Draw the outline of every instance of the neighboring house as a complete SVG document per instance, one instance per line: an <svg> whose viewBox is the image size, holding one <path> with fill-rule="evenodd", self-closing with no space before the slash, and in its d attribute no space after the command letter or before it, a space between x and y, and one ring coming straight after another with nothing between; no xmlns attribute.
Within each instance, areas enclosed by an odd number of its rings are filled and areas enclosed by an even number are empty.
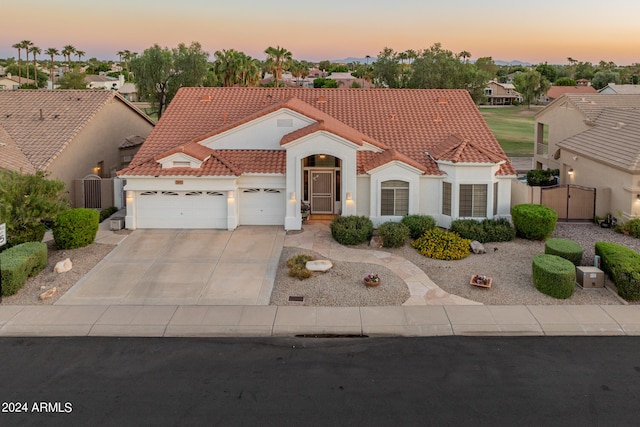
<svg viewBox="0 0 640 427"><path fill-rule="evenodd" d="M624 219L640 216L640 95L625 95L598 94L594 95L566 95L557 99L536 115L535 139L536 145L535 160L536 168L560 169L560 184L573 184L596 189L595 210L596 215L603 216L609 213L616 215L620 211Z"/></svg>
<svg viewBox="0 0 640 427"><path fill-rule="evenodd" d="M90 176L105 178L114 177L116 170L122 167L119 147L131 134L146 137L154 126L154 121L113 91L95 90L17 90L13 91L0 91L0 168L22 171L26 173L42 170L49 172L53 178L58 178L65 182L71 203L77 207L83 207L83 188L77 189L75 181Z"/></svg>
<svg viewBox="0 0 640 427"><path fill-rule="evenodd" d="M124 83L118 90L119 93L126 99L131 102L138 102L139 100L136 85L133 83Z"/></svg>
<svg viewBox="0 0 640 427"><path fill-rule="evenodd" d="M516 102L523 102L523 99L520 93L515 90L515 86L511 83L501 83L494 80L488 82L487 86L485 89L485 94L487 98L487 104L492 105L512 105Z"/></svg>
<svg viewBox="0 0 640 427"><path fill-rule="evenodd" d="M640 94L640 85L626 84L622 84L618 85L614 83L609 83L608 85L598 91L602 94Z"/></svg>
<svg viewBox="0 0 640 427"><path fill-rule="evenodd" d="M247 87L243 88L181 88L128 168L117 174L127 180L127 228L211 228L234 229L240 225L281 225L288 230L300 230L302 222L301 202L310 203L312 215L365 215L377 225L387 221L398 221L406 214L431 214L441 226L448 227L454 218L477 218L508 217L510 213L511 180L516 177L515 170L483 119L468 92L463 90L316 89Z"/></svg>
<svg viewBox="0 0 640 427"><path fill-rule="evenodd" d="M146 138L138 135L132 135L125 138L123 142L119 145L120 157L120 169L127 168L139 150L141 146L144 142Z"/></svg>
<svg viewBox="0 0 640 427"><path fill-rule="evenodd" d="M88 74L85 78L85 82L87 82L87 87L90 89L96 89L119 90L125 83L124 77L121 73L118 78L116 78L104 75L96 75Z"/></svg>
<svg viewBox="0 0 640 427"><path fill-rule="evenodd" d="M585 94L590 95L599 93L596 89L591 86L579 85L575 86L551 86L549 90L543 95L539 98L539 102L546 103L552 102L554 100L561 97L565 94Z"/></svg>
<svg viewBox="0 0 640 427"><path fill-rule="evenodd" d="M27 84L31 85L35 85L35 80L24 78L26 77L13 76L10 72L5 76L0 78L0 90L13 89L18 89L21 84L27 85Z"/></svg>

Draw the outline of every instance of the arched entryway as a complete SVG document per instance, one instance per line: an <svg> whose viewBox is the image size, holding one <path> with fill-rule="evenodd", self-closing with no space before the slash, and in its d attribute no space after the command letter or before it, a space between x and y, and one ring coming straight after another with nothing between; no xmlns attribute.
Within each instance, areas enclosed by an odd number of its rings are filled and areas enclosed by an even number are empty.
<svg viewBox="0 0 640 427"><path fill-rule="evenodd" d="M302 159L302 201L311 206L311 214L341 214L342 193L341 189L342 181L341 159L327 154L315 154Z"/></svg>

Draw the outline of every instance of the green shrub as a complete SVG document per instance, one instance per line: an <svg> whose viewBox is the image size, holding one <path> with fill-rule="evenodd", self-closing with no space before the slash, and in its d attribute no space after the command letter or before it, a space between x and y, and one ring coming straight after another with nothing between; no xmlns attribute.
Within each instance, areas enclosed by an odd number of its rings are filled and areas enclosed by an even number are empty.
<svg viewBox="0 0 640 427"><path fill-rule="evenodd" d="M558 215L554 210L543 205L529 204L522 204L512 207L512 219L517 235L523 238L531 240L546 240L552 234L555 229Z"/></svg>
<svg viewBox="0 0 640 427"><path fill-rule="evenodd" d="M408 227L410 231L410 235L412 239L416 239L420 237L427 231L436 227L436 223L434 218L428 215L407 215L402 218L401 223Z"/></svg>
<svg viewBox="0 0 640 427"><path fill-rule="evenodd" d="M615 243L607 242L597 242L595 245L595 253L601 257L601 263L603 271L607 273L618 289L618 294L627 301L636 301L640 300L640 254L624 246Z"/></svg>
<svg viewBox="0 0 640 427"><path fill-rule="evenodd" d="M533 259L532 266L534 286L541 292L554 298L563 299L569 298L573 293L575 285L575 267L573 263L565 259L555 255L545 254L538 254Z"/></svg>
<svg viewBox="0 0 640 427"><path fill-rule="evenodd" d="M118 207L112 206L111 207L103 209L100 211L99 222L102 222L118 211Z"/></svg>
<svg viewBox="0 0 640 427"><path fill-rule="evenodd" d="M307 254L298 254L288 259L287 264L289 268L288 273L289 276L298 278L301 280L305 279L311 276L311 272L306 268L306 263L314 258Z"/></svg>
<svg viewBox="0 0 640 427"><path fill-rule="evenodd" d="M507 218L497 218L495 219L486 219L479 221L472 219L464 219L454 220L451 224L450 231L458 233L462 237L471 240L476 240L482 243L509 241L515 239L515 230Z"/></svg>
<svg viewBox="0 0 640 427"><path fill-rule="evenodd" d="M34 223L24 224L21 226L13 227L11 239L7 241L8 246L11 247L19 245L28 242L40 242L43 240L46 230L45 224L41 222Z"/></svg>
<svg viewBox="0 0 640 427"><path fill-rule="evenodd" d="M412 246L421 254L430 258L445 260L457 260L465 258L470 254L470 240L461 237L455 233L444 231L438 228L434 228L424 233L422 237L412 242Z"/></svg>
<svg viewBox="0 0 640 427"><path fill-rule="evenodd" d="M532 169L527 172L527 184L530 186L548 186L557 184L556 176L559 175L559 169L548 169L544 170L540 169Z"/></svg>
<svg viewBox="0 0 640 427"><path fill-rule="evenodd" d="M545 254L549 254L559 256L572 262L575 266L579 266L582 262L583 250L579 244L570 240L558 238L550 238L545 243Z"/></svg>
<svg viewBox="0 0 640 427"><path fill-rule="evenodd" d="M371 239L373 232L373 225L370 219L364 216L339 216L334 219L330 226L332 237L341 244L346 245L356 245Z"/></svg>
<svg viewBox="0 0 640 427"><path fill-rule="evenodd" d="M621 232L625 232L632 236L636 238L640 238L640 218L634 218L624 223L621 227Z"/></svg>
<svg viewBox="0 0 640 427"><path fill-rule="evenodd" d="M389 221L382 224L378 227L378 234L382 242L383 247L391 248L400 247L404 245L410 234L410 231L408 227L402 223Z"/></svg>
<svg viewBox="0 0 640 427"><path fill-rule="evenodd" d="M99 222L99 215L97 211L85 208L77 208L75 209L70 209L58 215L55 221L53 229L53 234L56 246L60 249L71 249L86 246L92 243L95 239L98 230Z"/></svg>
<svg viewBox="0 0 640 427"><path fill-rule="evenodd" d="M2 296L9 296L15 294L18 290L22 288L28 277L35 275L47 266L47 245L41 242L28 242L13 247L6 250L0 254L0 276L2 279Z"/></svg>

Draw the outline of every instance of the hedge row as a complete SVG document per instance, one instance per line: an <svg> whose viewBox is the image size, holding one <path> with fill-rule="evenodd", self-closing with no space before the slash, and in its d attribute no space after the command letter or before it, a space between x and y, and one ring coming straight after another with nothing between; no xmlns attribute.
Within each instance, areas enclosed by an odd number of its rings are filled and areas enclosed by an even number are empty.
<svg viewBox="0 0 640 427"><path fill-rule="evenodd" d="M595 253L601 257L601 263L603 271L608 275L617 287L619 295L626 300L631 301L636 301L640 300L640 254L624 246L615 243L607 242L597 242L595 246Z"/></svg>
<svg viewBox="0 0 640 427"><path fill-rule="evenodd" d="M455 220L451 223L450 230L457 233L462 237L473 241L475 240L482 243L510 241L514 239L516 234L515 228L511 224L509 220L505 218L497 219L485 219L481 221L470 219L463 219Z"/></svg>
<svg viewBox="0 0 640 427"><path fill-rule="evenodd" d="M0 254L0 276L2 279L2 296L9 296L15 294L25 283L28 277L35 275L47 266L47 247L45 243L39 242L27 242L11 247Z"/></svg>

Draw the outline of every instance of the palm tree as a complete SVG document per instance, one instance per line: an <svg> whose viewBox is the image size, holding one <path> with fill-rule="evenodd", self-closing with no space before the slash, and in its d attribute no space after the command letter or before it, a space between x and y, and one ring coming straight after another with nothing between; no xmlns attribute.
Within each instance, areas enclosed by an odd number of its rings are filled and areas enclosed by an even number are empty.
<svg viewBox="0 0 640 427"><path fill-rule="evenodd" d="M21 82L21 51L23 47L22 42L20 42L12 45L12 49L13 48L17 49L18 53L18 69L19 81L18 83L20 86Z"/></svg>
<svg viewBox="0 0 640 427"><path fill-rule="evenodd" d="M216 59L214 63L214 71L221 79L224 87L232 87L236 83L239 72L239 64L241 61L240 53L233 49L229 49L215 52Z"/></svg>
<svg viewBox="0 0 640 427"><path fill-rule="evenodd" d="M238 55L237 65L238 83L242 86L257 86L260 80L261 72L259 61L241 52Z"/></svg>
<svg viewBox="0 0 640 427"><path fill-rule="evenodd" d="M71 71L71 65L70 67L71 60L71 56L76 50L74 46L70 45L65 45L60 53L67 59L68 67L68 71Z"/></svg>
<svg viewBox="0 0 640 427"><path fill-rule="evenodd" d="M471 53L467 51L463 51L458 54L459 58L460 57L465 61L463 62L468 63L468 59L471 57Z"/></svg>
<svg viewBox="0 0 640 427"><path fill-rule="evenodd" d="M279 85L279 81L281 78L283 70L289 69L288 68L292 59L292 53L285 48L281 48L280 46L275 47L268 47L265 51L267 58L266 65L270 72L271 71L274 77L276 87L280 86Z"/></svg>
<svg viewBox="0 0 640 427"><path fill-rule="evenodd" d="M137 52L132 52L128 50L124 50L122 58L124 59L127 73L127 79L129 79L129 66L131 59L133 59L137 56Z"/></svg>
<svg viewBox="0 0 640 427"><path fill-rule="evenodd" d="M42 53L42 49L34 45L32 45L29 49L29 50L33 55L34 75L34 80L36 88L38 87L37 72L37 55Z"/></svg>
<svg viewBox="0 0 640 427"><path fill-rule="evenodd" d="M117 54L119 57L119 62L122 63L123 59L124 54L125 56L125 51L118 51Z"/></svg>
<svg viewBox="0 0 640 427"><path fill-rule="evenodd" d="M30 41L28 40L24 40L20 43L22 44L22 48L25 50L27 66L26 69L26 75L27 81L29 78L29 70L28 66L29 58L29 51L30 47L34 44Z"/></svg>
<svg viewBox="0 0 640 427"><path fill-rule="evenodd" d="M51 60L50 63L50 73L51 89L54 89L53 74L54 60L54 56L58 55L61 53L55 48L48 48L45 52L45 54L49 55Z"/></svg>
<svg viewBox="0 0 640 427"><path fill-rule="evenodd" d="M85 56L85 52L80 50L75 50L75 54L78 58L78 62L80 62L82 57Z"/></svg>

